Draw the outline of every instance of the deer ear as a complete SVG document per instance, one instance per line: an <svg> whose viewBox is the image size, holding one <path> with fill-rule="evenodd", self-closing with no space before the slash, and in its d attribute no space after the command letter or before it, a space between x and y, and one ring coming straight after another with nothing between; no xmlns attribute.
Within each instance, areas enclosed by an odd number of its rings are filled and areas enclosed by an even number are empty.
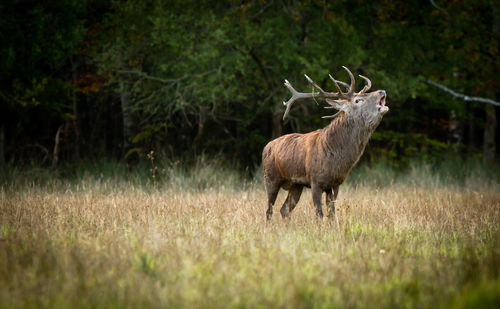
<svg viewBox="0 0 500 309"><path fill-rule="evenodd" d="M346 102L346 101L342 99L338 100L326 99L326 102L332 106L330 107L339 110L341 110L345 104ZM328 106L327 108L329 108Z"/></svg>

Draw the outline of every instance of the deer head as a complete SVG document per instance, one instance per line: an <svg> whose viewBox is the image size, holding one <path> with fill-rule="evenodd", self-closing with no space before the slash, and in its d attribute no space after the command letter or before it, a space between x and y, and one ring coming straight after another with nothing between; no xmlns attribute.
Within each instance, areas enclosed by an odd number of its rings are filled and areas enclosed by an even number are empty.
<svg viewBox="0 0 500 309"><path fill-rule="evenodd" d="M285 86L291 91L292 97L286 102L282 102L287 107L283 119L287 117L291 107L294 102L299 99L310 98L324 98L330 106L324 108L338 109L337 114L321 117L324 118L333 118L343 112L349 117L358 118L364 123L370 126L378 124L382 118L383 115L387 113L389 109L386 105L386 93L383 89L371 92L367 92L371 87L371 82L366 76L358 75L368 83L361 91L355 93L355 79L351 71L343 65L350 78L350 85L341 81L335 80L330 74L329 76L336 88L338 92L326 92L311 79L306 74L305 76L308 81L318 92L306 93L297 92L287 80L285 80ZM346 93L339 87L342 86L346 88Z"/></svg>

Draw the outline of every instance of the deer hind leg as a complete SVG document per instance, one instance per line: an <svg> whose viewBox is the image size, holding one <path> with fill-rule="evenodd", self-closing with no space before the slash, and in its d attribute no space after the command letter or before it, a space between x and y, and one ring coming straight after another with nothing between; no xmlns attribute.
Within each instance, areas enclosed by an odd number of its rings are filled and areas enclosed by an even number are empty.
<svg viewBox="0 0 500 309"><path fill-rule="evenodd" d="M297 204L299 200L302 193L303 187L302 185L292 185L290 189L289 190L288 195L282 207L281 206L280 212L282 216L282 218L288 218L290 214Z"/></svg>
<svg viewBox="0 0 500 309"><path fill-rule="evenodd" d="M325 191L326 195L326 204L329 210L328 215L329 219L330 218L334 217L335 213L335 204L338 193L339 187L337 186L333 188L333 193L331 188Z"/></svg>
<svg viewBox="0 0 500 309"><path fill-rule="evenodd" d="M275 182L268 182L266 181L265 183L268 200L268 208L266 212L266 219L269 221L271 219L273 212L273 206L275 202L280 188L280 184Z"/></svg>
<svg viewBox="0 0 500 309"><path fill-rule="evenodd" d="M317 184L311 184L311 186L313 202L316 208L316 213L319 218L323 218L322 204L321 199L323 191L321 189Z"/></svg>

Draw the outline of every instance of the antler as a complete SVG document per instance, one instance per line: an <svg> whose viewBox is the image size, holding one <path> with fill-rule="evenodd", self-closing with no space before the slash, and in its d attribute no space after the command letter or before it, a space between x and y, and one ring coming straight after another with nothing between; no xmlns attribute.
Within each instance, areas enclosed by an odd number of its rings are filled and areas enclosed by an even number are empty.
<svg viewBox="0 0 500 309"><path fill-rule="evenodd" d="M313 87L319 91L318 93L304 93L296 91L287 79L284 84L289 90L292 94L292 96L287 102L283 102L284 105L286 105L286 110L283 119L284 121L287 117L291 107L294 102L299 99L310 98L337 98L339 94L338 92L334 93L325 91L319 86L311 79L305 74L304 75L308 81Z"/></svg>
<svg viewBox="0 0 500 309"><path fill-rule="evenodd" d="M330 74L329 76L330 78L334 83L337 89L341 95L344 99L349 100L351 99L354 93L355 85L355 79L352 73L347 67L343 66L342 66L347 72L350 78L350 86L346 83L339 81L335 80ZM339 85L338 84L344 85L343 86L347 88L347 93L342 92Z"/></svg>
<svg viewBox="0 0 500 309"><path fill-rule="evenodd" d="M350 101L353 96L363 94L371 88L371 82L366 76L358 75L368 83L359 93L355 93L355 78L351 71L346 66L342 66L348 73L350 80L350 84L336 80L329 73L329 77L333 82L338 92L326 92L304 73L304 75L308 81L319 93L302 93L295 90L288 80L285 80L284 85L289 89L293 96L286 102L282 103L287 106L283 118L284 121L287 117L291 107L294 102L299 99L310 98L325 98L327 103L331 105L324 108L333 108L339 110L343 108L346 101ZM340 113L334 115L321 117L324 118L333 118ZM345 86L347 92L342 91L339 85ZM340 94L342 98L333 100L330 98L338 98Z"/></svg>
<svg viewBox="0 0 500 309"><path fill-rule="evenodd" d="M360 95L365 93L370 89L372 84L371 83L370 79L369 79L366 77L362 75L358 75L362 78L367 82L367 86L366 84L363 89L355 95Z"/></svg>

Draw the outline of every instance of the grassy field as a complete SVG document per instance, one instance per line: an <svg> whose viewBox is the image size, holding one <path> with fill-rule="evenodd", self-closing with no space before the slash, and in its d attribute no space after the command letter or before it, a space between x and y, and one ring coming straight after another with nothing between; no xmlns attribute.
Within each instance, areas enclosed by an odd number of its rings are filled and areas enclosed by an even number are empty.
<svg viewBox="0 0 500 309"><path fill-rule="evenodd" d="M245 180L237 174L210 164L200 164L190 172L169 168L152 172L156 177L109 171L101 172L95 167L90 172L80 171L73 177L54 175L47 171L11 169L4 171L0 196L0 307L46 307L50 308L127 307L197 307L380 308L500 308L500 184L496 173L486 168L450 168L434 171L431 166L415 164L402 173L383 166L357 167L347 183L341 186L338 203L338 222L318 221L315 217L309 189L305 191L289 223L281 221L278 210L285 197L284 191L278 198L275 215L269 224L265 222L266 199L261 179Z"/></svg>

